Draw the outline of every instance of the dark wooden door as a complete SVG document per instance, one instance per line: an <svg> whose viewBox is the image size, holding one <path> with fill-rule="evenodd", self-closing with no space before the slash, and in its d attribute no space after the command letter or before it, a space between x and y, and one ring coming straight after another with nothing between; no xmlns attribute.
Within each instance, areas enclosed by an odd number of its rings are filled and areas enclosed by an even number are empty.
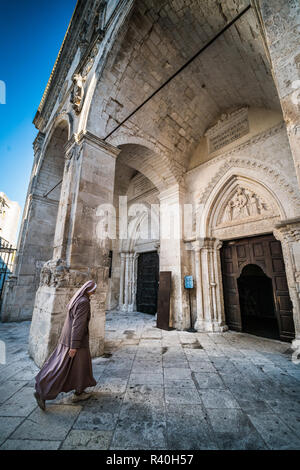
<svg viewBox="0 0 300 470"><path fill-rule="evenodd" d="M242 331L242 323L239 298L238 283L237 281L243 268L248 264L254 264L259 266L264 272L268 276L272 279L275 312L278 324L280 340L289 340L293 338L295 333L292 311L292 305L289 294L282 251L280 242L275 239L273 235L266 235L264 236L254 237L229 241L224 242L221 252L222 272L223 279L224 301L227 325L233 330Z"/></svg>
<svg viewBox="0 0 300 470"><path fill-rule="evenodd" d="M161 329L170 330L169 322L170 324L170 305L171 283L171 275L172 275L171 271L160 271L159 282L158 296L157 315L157 327Z"/></svg>
<svg viewBox="0 0 300 470"><path fill-rule="evenodd" d="M137 310L140 312L152 314L156 314L157 310L157 297L159 274L159 258L157 252L149 252L147 253L140 253L138 260L137 287Z"/></svg>

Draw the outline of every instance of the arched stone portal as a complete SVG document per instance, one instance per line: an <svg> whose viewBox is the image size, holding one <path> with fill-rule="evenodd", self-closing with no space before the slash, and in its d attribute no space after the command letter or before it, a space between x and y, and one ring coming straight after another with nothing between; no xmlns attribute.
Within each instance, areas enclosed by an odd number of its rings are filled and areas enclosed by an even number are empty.
<svg viewBox="0 0 300 470"><path fill-rule="evenodd" d="M283 202L287 195L283 187L276 188L276 183L268 180L267 174L262 182L257 172L250 167L246 172L237 167L228 168L228 164L224 172L220 171L218 177L215 177L214 185L209 184L200 201L197 214L198 241L194 243L196 276L197 280L197 316L196 327L214 331L228 327L242 332L241 309L238 286L238 281L242 268L248 264L255 262L264 270L267 266L267 275L272 278L274 298L277 296L276 314L279 326L279 337L284 340L292 340L295 336L295 329L299 316L299 301L291 303L291 299L296 300L294 294L294 282L291 278L290 263L285 250L283 256L280 242L272 235L262 235L271 232L277 233L277 224L286 217L286 207ZM292 214L293 207L288 207Z"/></svg>
<svg viewBox="0 0 300 470"><path fill-rule="evenodd" d="M131 311L136 309L138 255L159 249L159 271L172 270L172 286L171 319L172 325L181 329L186 327L189 315L186 294L183 288L182 280L186 266L185 259L186 255L182 237L177 240L172 232L167 239L161 232L161 219L164 226L168 217L161 218L160 210L161 204L175 208L177 213L177 206L183 203L184 188L178 183L178 176L174 173L169 161L164 155L159 155L152 149L141 144L141 139L137 139L140 143L129 143L125 144L123 135L121 142L117 139L113 141L120 144L121 151L117 159L115 185L115 196L114 201L117 214L119 207L119 196L128 196L128 220L126 224L127 233L125 238L113 243L113 270L111 287L114 292L110 297L108 308L117 308L122 311ZM120 215L119 213L117 232L120 237ZM127 168L131 168L134 172L129 172ZM178 220L181 225L182 220Z"/></svg>
<svg viewBox="0 0 300 470"><path fill-rule="evenodd" d="M105 305L118 305L120 288L112 281L120 276L120 247L105 239L99 225L103 207L115 202L115 198L126 193L115 189L118 160L124 171L118 176L131 179L138 172L149 180L157 190L160 208L167 204L174 209L173 219L177 217L181 230L184 222L180 207L189 203L198 215L192 220L190 233L182 229L179 238L172 240L164 236L163 225L168 219L167 212L160 219L160 270L172 271L171 325L181 330L189 326L189 307L183 277L194 272L196 289L192 296L196 329L200 331L221 332L226 330L220 255L221 244L227 240L272 234L281 242L296 332L296 346L300 344L300 254L299 250L300 204L297 134L298 119L297 90L298 41L289 34L297 34L298 11L292 1L279 0L273 9L267 0L249 1L163 2L124 0L105 3L92 0L79 0L34 121L39 133L35 143L36 160L42 161L56 128L60 129L66 142L62 184L53 244L49 231L49 249L41 258L30 255L27 242L35 230L36 218L30 219L30 209L35 207L33 187L37 174L34 165L20 238L20 251L14 273L20 288L8 288L3 314L6 320L29 318L33 305L34 292L38 285L38 271L42 271L34 309L30 342L31 354L39 365L43 362L57 340L65 313L64 308L75 288L90 276L99 282L90 327L92 355L103 352ZM110 251L113 251L112 278L108 280ZM56 162L50 170L52 181L57 167ZM202 51L194 61L188 62L201 47ZM282 24L278 19L278 10L282 12ZM43 218L43 231L47 224L47 216ZM57 200L51 207L57 211ZM42 269L38 262L46 261ZM280 41L283 30L285 41Z"/></svg>

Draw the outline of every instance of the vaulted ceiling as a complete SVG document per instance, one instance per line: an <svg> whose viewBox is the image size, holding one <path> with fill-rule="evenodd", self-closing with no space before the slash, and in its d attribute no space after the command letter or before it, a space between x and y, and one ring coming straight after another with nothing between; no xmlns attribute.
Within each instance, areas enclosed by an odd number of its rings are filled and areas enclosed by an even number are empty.
<svg viewBox="0 0 300 470"><path fill-rule="evenodd" d="M135 132L155 140L169 152L175 160L186 166L191 153L210 124L223 113L244 105L277 110L281 109L265 50L258 20L252 7L244 15L130 119L125 126L134 128ZM99 83L99 96L96 101L96 107L91 111L90 119L98 119L103 138L121 121L127 116L202 47L218 33L222 28L248 5L248 0L167 0L137 0L131 14L123 26L109 55L109 59Z"/></svg>

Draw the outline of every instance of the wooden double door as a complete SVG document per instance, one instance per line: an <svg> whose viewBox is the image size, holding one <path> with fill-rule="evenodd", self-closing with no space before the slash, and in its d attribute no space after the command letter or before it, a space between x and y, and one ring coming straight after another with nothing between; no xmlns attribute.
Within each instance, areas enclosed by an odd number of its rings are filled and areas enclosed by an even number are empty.
<svg viewBox="0 0 300 470"><path fill-rule="evenodd" d="M221 260L225 311L227 324L230 329L238 331L245 331L262 336L271 337L289 341L294 338L295 334L292 309L292 305L289 294L281 244L273 235L266 235L228 241L224 242L221 251Z"/></svg>
<svg viewBox="0 0 300 470"><path fill-rule="evenodd" d="M148 252L139 254L138 260L137 279L137 295L136 299L137 305L137 310L140 312L152 314L156 314L157 310L157 297L158 293L159 271L159 257L157 251L153 252Z"/></svg>

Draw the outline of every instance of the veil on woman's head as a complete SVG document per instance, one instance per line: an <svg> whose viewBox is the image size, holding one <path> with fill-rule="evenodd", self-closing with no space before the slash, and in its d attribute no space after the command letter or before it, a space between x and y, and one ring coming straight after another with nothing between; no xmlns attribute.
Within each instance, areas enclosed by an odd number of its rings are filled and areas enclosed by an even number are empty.
<svg viewBox="0 0 300 470"><path fill-rule="evenodd" d="M71 299L67 307L69 311L74 305L76 301L80 298L87 292L91 292L95 290L97 286L96 282L92 280L88 280L80 289L77 290Z"/></svg>

